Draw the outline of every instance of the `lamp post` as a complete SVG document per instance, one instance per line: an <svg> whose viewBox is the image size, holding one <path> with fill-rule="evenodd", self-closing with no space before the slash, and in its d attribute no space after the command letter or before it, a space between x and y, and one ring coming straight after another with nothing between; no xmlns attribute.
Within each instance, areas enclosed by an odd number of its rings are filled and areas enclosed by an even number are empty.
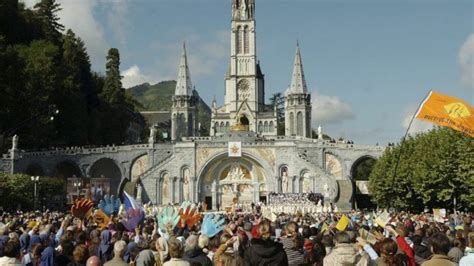
<svg viewBox="0 0 474 266"><path fill-rule="evenodd" d="M31 181L35 182L34 183L34 210L36 210L37 204L37 184L39 181L39 176L31 176Z"/></svg>

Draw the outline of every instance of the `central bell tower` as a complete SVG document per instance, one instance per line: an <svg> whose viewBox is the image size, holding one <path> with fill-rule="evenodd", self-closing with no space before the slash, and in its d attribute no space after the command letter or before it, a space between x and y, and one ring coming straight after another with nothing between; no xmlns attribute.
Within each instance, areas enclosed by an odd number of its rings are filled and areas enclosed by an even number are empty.
<svg viewBox="0 0 474 266"><path fill-rule="evenodd" d="M264 103L264 85L263 76L258 63L256 54L255 11L255 0L232 0L232 7L231 38L231 46L230 65L226 77L225 83L226 87L225 92L225 108L227 113L238 112L244 102L248 105L249 111L253 113L262 110Z"/></svg>

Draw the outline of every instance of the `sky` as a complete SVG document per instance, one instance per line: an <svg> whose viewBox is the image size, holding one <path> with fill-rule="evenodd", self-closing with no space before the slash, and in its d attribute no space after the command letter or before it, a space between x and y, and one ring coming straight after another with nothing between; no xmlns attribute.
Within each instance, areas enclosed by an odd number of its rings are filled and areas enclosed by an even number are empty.
<svg viewBox="0 0 474 266"><path fill-rule="evenodd" d="M256 0L257 55L265 76L265 91L267 100L274 92L284 92L290 84L297 40L300 45L307 84L312 94L312 127L316 128L321 125L324 133L336 138L342 137L360 144L376 144L385 145L389 142L399 142L405 133L410 120L420 103L431 89L436 91L460 98L474 106L474 2L466 0L297 0ZM58 0L63 9L59 14L62 23L85 41L94 71L105 73L105 57L109 48L114 47L120 49L122 81L126 88L146 82L153 84L163 80L176 79L182 46L185 40L192 81L202 98L209 104L215 96L219 106L224 102L224 76L229 62L230 38L231 0ZM409 132L413 134L430 129L432 124L415 120ZM30 8L38 0L24 0Z"/></svg>

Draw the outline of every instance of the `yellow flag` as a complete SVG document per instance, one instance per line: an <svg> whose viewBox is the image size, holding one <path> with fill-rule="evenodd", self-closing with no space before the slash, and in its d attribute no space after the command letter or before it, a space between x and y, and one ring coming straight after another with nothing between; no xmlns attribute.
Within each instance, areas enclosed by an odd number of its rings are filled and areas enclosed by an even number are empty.
<svg viewBox="0 0 474 266"><path fill-rule="evenodd" d="M336 230L337 229L340 231L344 231L348 225L349 225L350 221L346 215L343 215L340 219L336 226Z"/></svg>
<svg viewBox="0 0 474 266"><path fill-rule="evenodd" d="M446 126L474 137L474 108L464 101L460 99L439 93L431 91L422 104L416 115L416 118L427 121L442 126Z"/></svg>

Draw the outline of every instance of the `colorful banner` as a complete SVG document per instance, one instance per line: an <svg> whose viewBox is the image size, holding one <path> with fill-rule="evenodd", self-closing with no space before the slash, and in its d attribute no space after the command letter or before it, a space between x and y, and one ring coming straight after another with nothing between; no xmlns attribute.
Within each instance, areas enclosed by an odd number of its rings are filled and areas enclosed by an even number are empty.
<svg viewBox="0 0 474 266"><path fill-rule="evenodd" d="M427 121L442 126L446 126L474 137L474 109L466 102L460 99L439 93L431 91L420 107L416 115L416 118Z"/></svg>

